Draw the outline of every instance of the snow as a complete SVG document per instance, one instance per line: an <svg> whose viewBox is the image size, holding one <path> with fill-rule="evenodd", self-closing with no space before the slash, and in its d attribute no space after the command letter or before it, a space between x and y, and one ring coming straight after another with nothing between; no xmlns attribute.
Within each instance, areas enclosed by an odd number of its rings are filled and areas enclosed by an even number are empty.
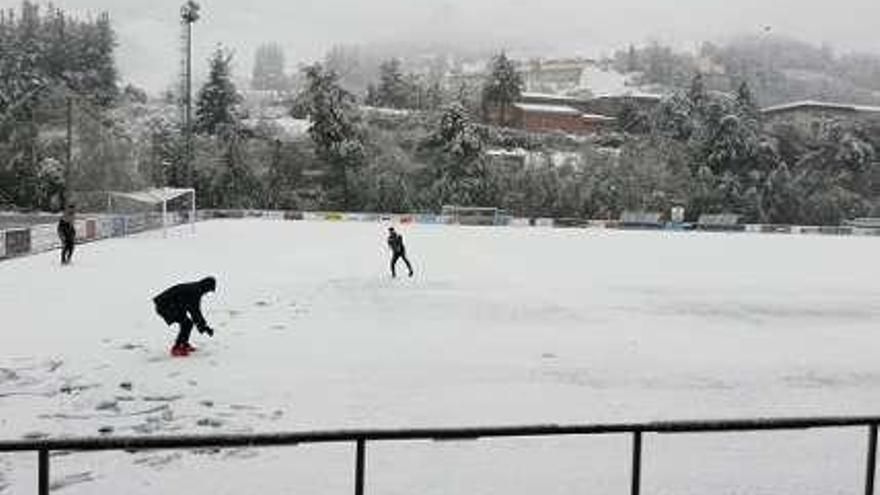
<svg viewBox="0 0 880 495"><path fill-rule="evenodd" d="M880 107L875 106L857 105L818 101L812 100L804 100L767 107L762 110L763 113L774 113L792 110L803 109L819 109L843 111L871 113L880 113Z"/></svg>
<svg viewBox="0 0 880 495"><path fill-rule="evenodd" d="M586 120L596 121L609 122L617 120L616 118L604 115L598 114L584 114L580 115Z"/></svg>
<svg viewBox="0 0 880 495"><path fill-rule="evenodd" d="M413 115L414 111L407 109L400 109L384 107L377 107L364 105L360 108L365 112L380 115L394 117L407 117Z"/></svg>
<svg viewBox="0 0 880 495"><path fill-rule="evenodd" d="M613 70L609 70L595 66L586 66L581 76L580 88L585 88L590 90L593 94L614 95L620 95L632 90L631 83L631 76Z"/></svg>
<svg viewBox="0 0 880 495"><path fill-rule="evenodd" d="M572 107L563 105L516 103L513 106L525 112L548 113L554 113L572 115L581 115L582 112Z"/></svg>
<svg viewBox="0 0 880 495"><path fill-rule="evenodd" d="M515 148L513 149L491 149L486 151L486 155L490 156L501 157L513 157L518 158L525 157L530 153L523 148Z"/></svg>
<svg viewBox="0 0 880 495"><path fill-rule="evenodd" d="M523 92L520 97L527 99L541 99L548 100L565 101L569 101L573 103L573 104L582 103L585 101L583 98L579 98L570 96L554 94L550 93L538 92Z"/></svg>
<svg viewBox="0 0 880 495"><path fill-rule="evenodd" d="M165 239L156 233L78 246L72 267L59 267L54 252L0 263L0 439L30 435L89 436L108 426L116 435L296 431L319 429L511 425L819 415L876 414L880 405L880 348L877 238L494 228L400 225L418 276L393 280L386 274L385 225L368 223L218 220L200 224L194 236L184 227ZM367 493L397 494L498 493L519 494L621 493L628 489L630 436L609 435L593 437L367 444ZM644 436L644 493L854 493L861 489L864 471L864 428L794 432ZM130 494L351 493L354 456L352 445L219 451L74 454L53 457L53 481L65 494L124 493ZM195 335L196 355L177 361L166 356L173 334L152 311L151 297L173 283L216 275L219 290L205 299L204 310L217 335L212 339ZM35 493L36 454L0 455L0 494Z"/></svg>

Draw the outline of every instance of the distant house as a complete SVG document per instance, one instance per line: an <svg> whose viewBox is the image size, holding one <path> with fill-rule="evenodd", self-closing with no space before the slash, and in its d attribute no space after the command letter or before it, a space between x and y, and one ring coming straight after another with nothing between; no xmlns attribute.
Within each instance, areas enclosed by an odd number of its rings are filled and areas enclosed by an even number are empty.
<svg viewBox="0 0 880 495"><path fill-rule="evenodd" d="M512 107L509 123L514 127L532 132L550 132L559 131L572 134L591 134L610 127L616 122L615 118L602 115L584 113L580 110L571 106L554 104L515 103Z"/></svg>
<svg viewBox="0 0 880 495"><path fill-rule="evenodd" d="M573 90L579 86L585 69L595 62L585 59L567 59L545 60L535 59L522 64L520 69L525 87L531 91L562 91Z"/></svg>
<svg viewBox="0 0 880 495"><path fill-rule="evenodd" d="M880 107L848 104L833 103L807 100L772 106L761 110L767 125L786 124L792 124L803 132L815 134L820 128L822 123L830 120L848 123L875 121L880 122Z"/></svg>
<svg viewBox="0 0 880 495"><path fill-rule="evenodd" d="M650 112L660 103L662 96L653 94L633 92L624 94L608 95L602 95L591 98L582 98L532 92L524 92L518 101L522 103L559 105L573 107L586 114L590 114L609 117L617 117L625 107L629 106L641 111Z"/></svg>
<svg viewBox="0 0 880 495"><path fill-rule="evenodd" d="M655 94L633 92L633 93L614 95L599 95L593 98L588 101L585 110L593 113L605 115L616 116L620 115L624 108L629 107L633 108L638 111L649 113L661 102L663 96Z"/></svg>
<svg viewBox="0 0 880 495"><path fill-rule="evenodd" d="M588 112L590 100L585 98L581 98L561 95L536 92L523 92L518 99L519 103L546 105L554 105L569 106L577 109L583 112Z"/></svg>
<svg viewBox="0 0 880 495"><path fill-rule="evenodd" d="M550 94L527 92L522 94L512 106L507 109L502 123L500 108L489 109L489 120L499 125L506 125L531 132L560 132L583 135L595 133L613 126L616 121L615 117L589 112L589 100Z"/></svg>

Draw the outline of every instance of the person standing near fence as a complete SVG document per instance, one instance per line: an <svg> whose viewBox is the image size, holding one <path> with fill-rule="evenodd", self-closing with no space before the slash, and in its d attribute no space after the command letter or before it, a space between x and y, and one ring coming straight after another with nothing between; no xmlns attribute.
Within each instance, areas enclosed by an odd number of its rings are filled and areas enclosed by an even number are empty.
<svg viewBox="0 0 880 495"><path fill-rule="evenodd" d="M61 263L65 265L70 263L73 254L76 239L75 220L75 205L69 203L65 208L57 227L57 232L62 244L61 253Z"/></svg>

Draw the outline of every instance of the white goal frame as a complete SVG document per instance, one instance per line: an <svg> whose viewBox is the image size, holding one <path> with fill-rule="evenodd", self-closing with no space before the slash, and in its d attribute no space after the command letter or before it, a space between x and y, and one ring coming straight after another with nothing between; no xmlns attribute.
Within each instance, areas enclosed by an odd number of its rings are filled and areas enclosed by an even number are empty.
<svg viewBox="0 0 880 495"><path fill-rule="evenodd" d="M167 237L168 221L168 214L167 205L169 201L188 195L191 195L190 210L190 222L192 232L195 233L196 225L196 193L194 188L167 188L167 187L127 193L121 192L110 192L108 196L108 211L113 213L113 199L118 197L132 200L138 202L154 205L161 205L162 211L162 223L163 237Z"/></svg>
<svg viewBox="0 0 880 495"><path fill-rule="evenodd" d="M472 224L466 220L476 218L485 221L491 219L493 225L501 225L501 219L505 214L504 210L497 207L477 207L453 205L444 205L441 210L441 215L450 219L454 223L463 225ZM488 225L488 224L477 222L476 225ZM466 218L465 222L461 221Z"/></svg>

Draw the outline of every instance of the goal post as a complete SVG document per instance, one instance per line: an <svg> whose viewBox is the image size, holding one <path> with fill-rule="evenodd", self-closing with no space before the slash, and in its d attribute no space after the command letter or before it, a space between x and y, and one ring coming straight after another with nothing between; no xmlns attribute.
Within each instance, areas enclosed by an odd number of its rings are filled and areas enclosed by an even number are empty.
<svg viewBox="0 0 880 495"><path fill-rule="evenodd" d="M508 221L509 217L505 211L496 207L478 207L451 205L442 206L441 215L449 220L452 224L482 226L491 226L506 225Z"/></svg>
<svg viewBox="0 0 880 495"><path fill-rule="evenodd" d="M196 193L194 188L156 188L141 191L129 192L111 192L108 196L108 213L115 214L121 213L137 215L137 227L135 231L158 227L162 229L163 235L167 237L168 227L190 222L192 232L195 233L196 214Z"/></svg>

